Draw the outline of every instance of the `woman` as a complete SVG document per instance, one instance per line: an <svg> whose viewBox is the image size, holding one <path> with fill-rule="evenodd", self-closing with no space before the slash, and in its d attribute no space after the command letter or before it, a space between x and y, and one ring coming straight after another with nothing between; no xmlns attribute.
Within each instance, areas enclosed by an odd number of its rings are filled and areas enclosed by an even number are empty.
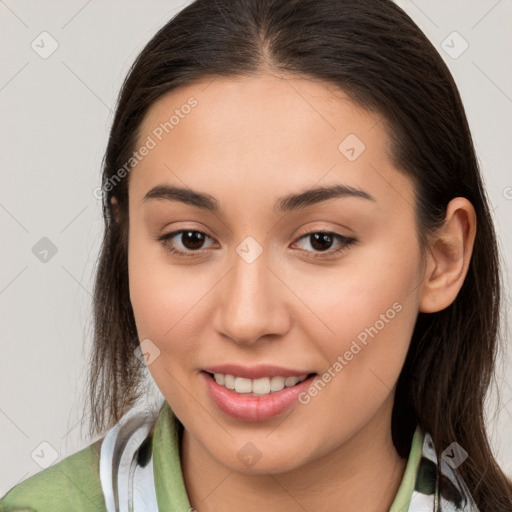
<svg viewBox="0 0 512 512"><path fill-rule="evenodd" d="M139 55L122 88L106 154L103 177L105 234L95 288L95 342L90 374L91 434L103 436L95 443L13 488L1 501L1 510L224 510L507 511L512 509L512 486L492 456L483 419L483 401L492 375L499 323L500 282L495 234L463 106L450 72L426 37L399 7L384 0L197 0L166 24ZM141 386L146 366L166 401L157 412L144 414L129 410L143 394Z"/></svg>

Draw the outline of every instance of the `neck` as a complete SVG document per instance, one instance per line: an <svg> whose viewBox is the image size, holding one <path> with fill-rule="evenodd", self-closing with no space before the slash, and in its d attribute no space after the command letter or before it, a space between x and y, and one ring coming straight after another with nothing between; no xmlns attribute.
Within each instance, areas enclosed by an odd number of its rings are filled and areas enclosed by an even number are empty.
<svg viewBox="0 0 512 512"><path fill-rule="evenodd" d="M336 510L342 512L361 510L368 512L388 512L403 477L407 460L400 457L393 446L390 427L391 409L385 406L368 424L335 450L306 464L283 473L251 474L236 472L215 460L185 429L183 436L181 455L184 479L191 506L199 512L233 512L243 510L247 512L266 511L292 512L310 510L321 512Z"/></svg>

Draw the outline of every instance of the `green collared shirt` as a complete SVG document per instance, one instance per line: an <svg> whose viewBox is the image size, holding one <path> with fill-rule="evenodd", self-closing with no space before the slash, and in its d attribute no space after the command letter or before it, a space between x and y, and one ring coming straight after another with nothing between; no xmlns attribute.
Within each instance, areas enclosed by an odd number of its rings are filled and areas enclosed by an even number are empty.
<svg viewBox="0 0 512 512"><path fill-rule="evenodd" d="M43 512L108 512L100 478L100 461L102 438L87 447L23 481L10 489L0 501L0 512L28 511ZM152 445L154 485L159 510L167 512L188 512L192 510L186 491L180 460L179 446L180 448L177 420L167 402L164 402L157 419L153 434ZM427 510L424 503L433 503L432 510L436 512L439 501L437 479L425 478L425 468L438 467L432 460L432 444L428 445L429 437L424 435L418 426L414 434L407 465L396 496L389 512L413 512L417 510ZM474 508L455 508L452 510L478 511Z"/></svg>

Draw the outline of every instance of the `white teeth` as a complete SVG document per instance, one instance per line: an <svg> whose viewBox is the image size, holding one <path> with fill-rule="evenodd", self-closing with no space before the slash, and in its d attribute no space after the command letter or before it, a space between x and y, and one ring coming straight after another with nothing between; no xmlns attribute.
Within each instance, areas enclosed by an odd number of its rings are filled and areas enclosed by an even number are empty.
<svg viewBox="0 0 512 512"><path fill-rule="evenodd" d="M275 376L277 377L273 377L270 381L270 387L271 391L278 391L285 388L285 378L283 377Z"/></svg>
<svg viewBox="0 0 512 512"><path fill-rule="evenodd" d="M224 384L223 384L227 389L231 389L234 390L235 388L235 380L234 376L230 375L225 375L224 378Z"/></svg>
<svg viewBox="0 0 512 512"><path fill-rule="evenodd" d="M235 391L238 393L248 393L252 392L252 381L249 379L240 377L236 377L235 380Z"/></svg>
<svg viewBox="0 0 512 512"><path fill-rule="evenodd" d="M254 379L252 382L252 391L253 393L261 395L270 393L271 389L270 380L269 378L262 378L258 379Z"/></svg>
<svg viewBox="0 0 512 512"><path fill-rule="evenodd" d="M293 377L287 377L285 380L285 386L288 387L294 386L294 385L298 383L298 377L297 377L291 376Z"/></svg>
<svg viewBox="0 0 512 512"><path fill-rule="evenodd" d="M285 377L277 376L271 378L267 377L256 379L251 379L215 373L214 378L217 383L229 389L242 394L265 395L274 392L280 391L286 387L291 387L303 381L307 378L308 374L305 374L299 377L294 376L290 377Z"/></svg>

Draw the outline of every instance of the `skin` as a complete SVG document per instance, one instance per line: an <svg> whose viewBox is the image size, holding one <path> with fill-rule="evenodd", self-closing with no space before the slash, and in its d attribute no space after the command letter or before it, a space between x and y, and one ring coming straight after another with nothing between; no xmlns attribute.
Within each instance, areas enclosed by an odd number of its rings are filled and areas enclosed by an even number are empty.
<svg viewBox="0 0 512 512"><path fill-rule="evenodd" d="M131 171L129 185L129 272L130 294L140 340L150 339L161 352L149 366L152 377L185 428L180 459L191 505L199 511L389 510L402 479L406 461L398 456L391 439L391 417L395 385L406 356L418 311L433 312L447 307L456 297L467 271L476 228L475 214L469 201L456 197L448 206L445 226L431 237L423 260L417 235L413 183L390 162L388 129L381 118L354 105L343 92L327 84L298 77L277 77L267 73L252 77L206 80L174 90L152 105L141 127L138 148L158 125L193 97L199 102ZM206 366L231 362L249 366L265 363L324 374L365 328L372 326L397 302L402 308L307 405L298 403L281 416L261 422L244 422L225 415L211 400L199 372ZM331 199L300 210L277 214L271 209L279 196L339 183L363 190L375 198L346 197ZM177 201L143 198L151 188L162 183L182 186L215 196L224 211L215 214ZM176 247L193 255L181 259L170 253L158 237L181 229L204 231L209 236L197 249L179 234L172 239ZM306 234L325 231L357 239L355 243L334 254L340 243L335 237L322 253ZM350 134L356 134L367 148L352 162L337 147ZM255 239L264 252L249 264L235 250L248 235ZM262 457L250 468L236 455L249 442L256 446Z"/></svg>

